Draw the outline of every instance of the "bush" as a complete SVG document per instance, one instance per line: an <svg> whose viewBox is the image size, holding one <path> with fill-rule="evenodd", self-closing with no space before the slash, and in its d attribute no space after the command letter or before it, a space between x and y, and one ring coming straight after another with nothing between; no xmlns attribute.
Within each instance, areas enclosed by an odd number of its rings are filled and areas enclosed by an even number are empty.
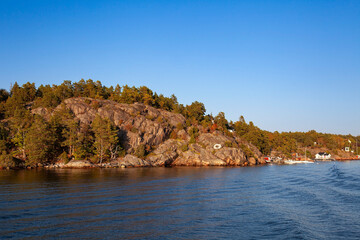
<svg viewBox="0 0 360 240"><path fill-rule="evenodd" d="M125 157L126 153L125 149L121 149L120 151L119 149L118 156L121 157Z"/></svg>
<svg viewBox="0 0 360 240"><path fill-rule="evenodd" d="M66 152L64 152L58 156L58 159L65 164L69 162L70 158L69 160L68 156Z"/></svg>
<svg viewBox="0 0 360 240"><path fill-rule="evenodd" d="M138 129L134 127L133 126L130 130L131 132L136 133L138 132Z"/></svg>
<svg viewBox="0 0 360 240"><path fill-rule="evenodd" d="M153 121L155 118L155 116L151 115L150 116L149 114L144 117L147 119Z"/></svg>
<svg viewBox="0 0 360 240"><path fill-rule="evenodd" d="M179 130L179 131L184 129L184 125L182 123L178 123L176 126L177 130Z"/></svg>
<svg viewBox="0 0 360 240"><path fill-rule="evenodd" d="M188 151L189 147L188 149L188 144L185 144L181 146L181 151L184 152Z"/></svg>
<svg viewBox="0 0 360 240"><path fill-rule="evenodd" d="M165 120L162 116L158 116L158 118L156 120L157 123L161 124L165 122Z"/></svg>
<svg viewBox="0 0 360 240"><path fill-rule="evenodd" d="M9 154L8 154L5 152L3 152L0 156L0 167L5 168L9 167L12 168L16 167L17 166L16 162L15 162L13 157Z"/></svg>
<svg viewBox="0 0 360 240"><path fill-rule="evenodd" d="M90 105L92 102L92 100L87 98L84 100L85 103Z"/></svg>
<svg viewBox="0 0 360 240"><path fill-rule="evenodd" d="M145 145L144 144L140 144L136 149L135 152L135 156L139 157L137 158L141 158L145 157L146 153Z"/></svg>
<svg viewBox="0 0 360 240"><path fill-rule="evenodd" d="M190 138L191 136L189 143L196 143L196 139L199 135L199 129L196 127L191 127L188 132L189 132Z"/></svg>
<svg viewBox="0 0 360 240"><path fill-rule="evenodd" d="M247 146L243 144L240 146L240 147L245 154L247 158L254 157L254 154L252 150Z"/></svg>
<svg viewBox="0 0 360 240"><path fill-rule="evenodd" d="M191 127L189 130L189 134L190 136L194 136L195 138L199 136L199 129L196 127Z"/></svg>

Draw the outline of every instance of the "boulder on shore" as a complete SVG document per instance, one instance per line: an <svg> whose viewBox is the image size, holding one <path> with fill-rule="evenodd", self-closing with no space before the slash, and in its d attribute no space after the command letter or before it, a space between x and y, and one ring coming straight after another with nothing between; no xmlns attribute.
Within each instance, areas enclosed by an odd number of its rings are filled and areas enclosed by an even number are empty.
<svg viewBox="0 0 360 240"><path fill-rule="evenodd" d="M211 153L199 145L197 144L191 144L188 150L184 152L174 161L172 165L177 166L225 166L226 164L224 161L218 158Z"/></svg>
<svg viewBox="0 0 360 240"><path fill-rule="evenodd" d="M168 139L170 140L167 140L163 143L158 146L158 148L153 151L147 158L147 159L151 164L153 166L170 166L179 155L179 148L186 143L182 140Z"/></svg>
<svg viewBox="0 0 360 240"><path fill-rule="evenodd" d="M247 161L246 157L243 151L242 150L237 148L224 147L215 151L215 156L222 160L226 162L227 165L232 166L244 166Z"/></svg>
<svg viewBox="0 0 360 240"><path fill-rule="evenodd" d="M68 168L83 168L94 167L94 163L93 165L90 161L86 160L71 160L71 161L64 165L63 167Z"/></svg>
<svg viewBox="0 0 360 240"><path fill-rule="evenodd" d="M152 165L147 161L143 160L135 156L129 154L124 157L125 158L120 158L118 161L118 165L121 167L148 167Z"/></svg>

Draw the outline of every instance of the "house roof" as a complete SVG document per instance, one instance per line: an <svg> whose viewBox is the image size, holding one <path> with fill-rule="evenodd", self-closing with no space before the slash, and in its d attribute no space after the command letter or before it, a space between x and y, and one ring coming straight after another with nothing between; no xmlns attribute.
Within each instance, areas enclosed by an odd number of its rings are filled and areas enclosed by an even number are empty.
<svg viewBox="0 0 360 240"><path fill-rule="evenodd" d="M322 155L330 155L328 153L324 152L320 152L317 154Z"/></svg>

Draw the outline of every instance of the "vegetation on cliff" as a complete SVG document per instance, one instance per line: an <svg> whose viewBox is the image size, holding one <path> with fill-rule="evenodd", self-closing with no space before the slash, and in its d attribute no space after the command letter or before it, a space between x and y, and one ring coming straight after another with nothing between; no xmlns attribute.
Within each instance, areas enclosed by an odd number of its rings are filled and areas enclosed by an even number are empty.
<svg viewBox="0 0 360 240"><path fill-rule="evenodd" d="M180 104L175 96L165 97L154 92L145 86L137 87L122 86L108 87L102 85L100 81L95 82L89 79L76 82L65 81L60 85L42 85L36 88L34 83L27 83L21 86L16 83L12 86L10 92L0 89L0 166L8 166L19 160L23 160L25 164L30 166L58 161L66 162L72 159L86 159L100 163L113 160L130 153L140 158L147 158L166 165L169 161L184 163L189 159L201 154L219 159L227 163L245 164L242 159L258 158L262 155L274 155L288 157L293 153L305 154L302 148L327 150L336 155L346 147L356 150L356 137L349 135L324 134L314 131L304 132L270 132L262 130L251 122L247 123L242 115L237 122L228 121L222 111L217 116L207 115L204 104L196 101L189 105ZM216 143L211 140L215 133L218 139L222 139L222 144L229 149L223 152L213 152L211 144ZM155 150L168 139L177 139L177 142L169 142L166 146L160 147L163 151ZM165 154L169 148L177 154ZM155 158L156 154L168 156L167 160L163 157ZM226 158L226 154L232 154L233 159ZM199 163L206 161L199 157ZM309 158L313 152L307 152ZM207 149L205 153L202 149Z"/></svg>

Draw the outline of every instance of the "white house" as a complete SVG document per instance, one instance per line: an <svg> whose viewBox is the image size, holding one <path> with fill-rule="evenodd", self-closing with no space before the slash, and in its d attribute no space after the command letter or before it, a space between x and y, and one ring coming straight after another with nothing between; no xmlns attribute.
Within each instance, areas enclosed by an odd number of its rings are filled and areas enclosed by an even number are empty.
<svg viewBox="0 0 360 240"><path fill-rule="evenodd" d="M320 159L324 160L325 159L329 159L331 158L331 154L329 154L325 152L320 152L315 155L315 159Z"/></svg>

